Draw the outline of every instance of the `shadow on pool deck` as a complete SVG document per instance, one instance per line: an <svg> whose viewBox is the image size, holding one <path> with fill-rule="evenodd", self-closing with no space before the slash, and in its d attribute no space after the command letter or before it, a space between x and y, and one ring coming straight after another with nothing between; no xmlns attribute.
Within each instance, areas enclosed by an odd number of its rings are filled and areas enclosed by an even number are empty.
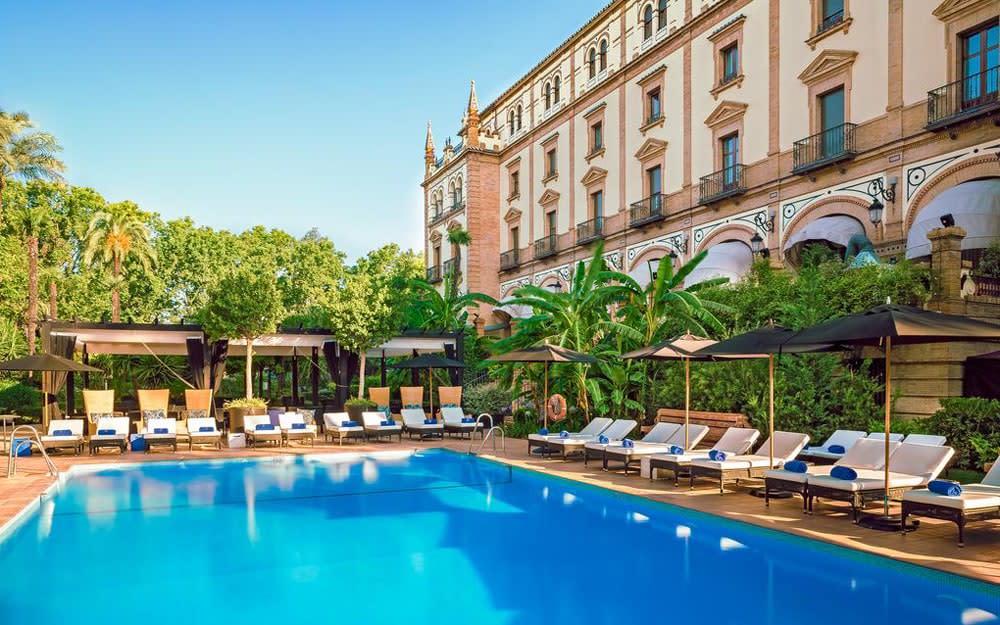
<svg viewBox="0 0 1000 625"><path fill-rule="evenodd" d="M669 480L652 481L637 476L603 471L595 465L585 466L581 460L543 459L527 455L524 440L509 440L505 453L483 455L514 465L765 527L861 550L994 583L1000 584L1000 520L972 523L966 529L966 547L958 548L955 524L923 518L919 530L907 535L868 530L852 524L849 519L849 506L836 502L820 502L813 516L803 515L799 498L773 501L768 509L761 499L747 495L748 488L730 487L726 495L720 496L716 488L705 481L690 491L684 479L676 489ZM319 442L315 447L297 445L279 448L206 450L124 454L106 451L97 456L51 456L61 471L76 465L127 462L148 462L193 459L257 457L291 454L385 451L443 447L462 452L469 451L469 441L407 441L402 443L348 444L341 446ZM37 498L54 479L46 475L41 457L19 458L17 476L8 480L0 477L0 527ZM0 470L6 475L6 464Z"/></svg>

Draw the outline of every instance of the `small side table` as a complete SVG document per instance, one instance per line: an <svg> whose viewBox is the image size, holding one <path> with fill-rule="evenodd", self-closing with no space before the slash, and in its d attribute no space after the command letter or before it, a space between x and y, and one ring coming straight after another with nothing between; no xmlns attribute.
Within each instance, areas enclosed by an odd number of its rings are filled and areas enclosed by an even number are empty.
<svg viewBox="0 0 1000 625"><path fill-rule="evenodd" d="M6 452L10 452L10 436L12 435L15 424L15 419L19 416L12 414L4 414L0 416L0 431L2 431L2 437L0 437L0 442Z"/></svg>

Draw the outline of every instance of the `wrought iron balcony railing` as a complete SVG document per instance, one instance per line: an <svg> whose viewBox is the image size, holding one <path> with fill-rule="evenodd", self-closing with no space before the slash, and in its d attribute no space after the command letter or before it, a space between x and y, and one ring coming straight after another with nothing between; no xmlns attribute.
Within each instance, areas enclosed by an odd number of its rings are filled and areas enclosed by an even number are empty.
<svg viewBox="0 0 1000 625"><path fill-rule="evenodd" d="M558 252L558 240L557 235L551 234L535 241L535 259L541 259L553 256Z"/></svg>
<svg viewBox="0 0 1000 625"><path fill-rule="evenodd" d="M707 204L744 193L746 189L745 184L745 174L746 166L742 164L736 164L700 178L699 187L699 204Z"/></svg>
<svg viewBox="0 0 1000 625"><path fill-rule="evenodd" d="M428 282L433 284L441 281L442 277L441 268L440 266L431 266L426 269L426 274Z"/></svg>
<svg viewBox="0 0 1000 625"><path fill-rule="evenodd" d="M661 193L656 193L638 202L633 203L630 208L629 220L630 226L637 227L664 219L663 208L663 197Z"/></svg>
<svg viewBox="0 0 1000 625"><path fill-rule="evenodd" d="M857 154L855 144L855 135L856 125L852 123L843 123L793 143L793 173L800 174L839 162L852 159Z"/></svg>
<svg viewBox="0 0 1000 625"><path fill-rule="evenodd" d="M442 276L445 277L452 275L456 275L457 276L460 271L460 266L457 258L452 258L445 261L442 266Z"/></svg>
<svg viewBox="0 0 1000 625"><path fill-rule="evenodd" d="M519 256L519 250L513 249L509 251L501 253L500 258L500 269L504 271L516 268L520 265Z"/></svg>
<svg viewBox="0 0 1000 625"><path fill-rule="evenodd" d="M844 21L844 11L841 10L824 17L818 25L816 34L821 34L831 29L840 24Z"/></svg>
<svg viewBox="0 0 1000 625"><path fill-rule="evenodd" d="M934 130L944 128L977 116L1000 110L1000 65L945 85L928 92L927 109L927 129Z"/></svg>
<svg viewBox="0 0 1000 625"><path fill-rule="evenodd" d="M599 239L603 236L603 216L597 216L596 218L580 223L576 229L576 238L577 244L584 244Z"/></svg>

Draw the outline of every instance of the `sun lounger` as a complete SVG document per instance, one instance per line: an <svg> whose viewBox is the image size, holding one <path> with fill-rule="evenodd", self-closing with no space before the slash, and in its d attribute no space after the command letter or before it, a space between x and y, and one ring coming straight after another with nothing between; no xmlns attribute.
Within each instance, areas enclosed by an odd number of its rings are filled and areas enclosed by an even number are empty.
<svg viewBox="0 0 1000 625"><path fill-rule="evenodd" d="M664 469L672 471L674 475L674 483L676 487L682 469L688 469L694 460L709 458L710 450L687 451L682 454L654 454L641 459L644 466L648 463L650 479L655 479L655 469ZM746 453L759 437L760 433L757 429L729 427L711 449L721 451L733 456Z"/></svg>
<svg viewBox="0 0 1000 625"><path fill-rule="evenodd" d="M466 415L461 407L449 406L441 408L440 413L443 421L444 431L451 434L457 434L460 436L468 435L471 439L472 434L475 430L477 425L477 420Z"/></svg>
<svg viewBox="0 0 1000 625"><path fill-rule="evenodd" d="M593 419L583 428L577 433L568 433L571 438L584 438L593 440L606 429L613 422L612 418L598 417ZM528 449L530 454L532 447L537 447L541 449L543 453L548 450L546 443L550 440L560 437L560 433L545 434L535 433L528 434Z"/></svg>
<svg viewBox="0 0 1000 625"><path fill-rule="evenodd" d="M872 432L865 438L877 440L884 441L886 437L884 432ZM904 434L894 433L890 433L889 438L890 442L902 442L904 438Z"/></svg>
<svg viewBox="0 0 1000 625"><path fill-rule="evenodd" d="M718 480L720 494L724 494L726 481L735 481L738 485L740 479L762 478L767 471L781 466L786 462L792 460L802 451L809 439L808 434L778 431L774 431L771 439L767 439L757 450L755 454L728 456L725 460L701 459L692 461L690 468L690 485L693 489L695 480L702 477ZM770 447L773 439L773 457L770 452Z"/></svg>
<svg viewBox="0 0 1000 625"><path fill-rule="evenodd" d="M403 422L403 430L412 438L416 435L423 437L436 436L443 437L445 430L445 423L436 419L428 420L423 409L410 408L401 410L400 414Z"/></svg>
<svg viewBox="0 0 1000 625"><path fill-rule="evenodd" d="M799 455L800 460L812 462L819 464L830 464L834 463L845 455L857 441L866 437L868 433L863 431L845 430L836 430L822 445L812 446L806 446Z"/></svg>
<svg viewBox="0 0 1000 625"><path fill-rule="evenodd" d="M206 417L189 417L187 420L189 450L192 450L194 445L212 444L217 448L221 449L222 432L217 429L217 425L214 418Z"/></svg>
<svg viewBox="0 0 1000 625"><path fill-rule="evenodd" d="M661 444L668 440L681 426L675 423L661 422L655 424L640 440L632 442L635 446L642 443L649 444ZM591 457L602 459L602 463L606 470L605 456L605 452L608 447L613 445L617 446L621 444L619 441L613 444L611 442L603 443L597 441L586 443L584 447L584 461L586 465Z"/></svg>
<svg viewBox="0 0 1000 625"><path fill-rule="evenodd" d="M126 450L131 421L126 417L102 417L97 420L95 434L91 435L89 443L90 453L95 455L102 448L109 447L118 448L123 454Z"/></svg>
<svg viewBox="0 0 1000 625"><path fill-rule="evenodd" d="M352 437L361 438L365 437L365 431L363 425L352 421L348 413L342 412L340 413L324 413L323 417L324 425L325 437L328 441L335 437L337 438L340 445L342 445L345 438L350 438Z"/></svg>
<svg viewBox="0 0 1000 625"><path fill-rule="evenodd" d="M364 431L366 438L375 437L377 440L384 436L390 437L397 436L401 443L402 433L402 424L387 421L385 414L381 412L369 412L367 411L362 413Z"/></svg>
<svg viewBox="0 0 1000 625"><path fill-rule="evenodd" d="M173 451L177 450L177 420L172 418L155 417L146 419L146 425L143 432L143 436L145 444L145 452L149 453L153 447L170 447Z"/></svg>
<svg viewBox="0 0 1000 625"><path fill-rule="evenodd" d="M280 428L271 423L271 419L269 415L246 415L244 418L244 429L246 436L248 446L255 447L264 443L272 443L280 447L283 441L283 436Z"/></svg>
<svg viewBox="0 0 1000 625"><path fill-rule="evenodd" d="M279 415L279 426L282 434L286 442L297 440L308 441L311 445L315 445L315 441L317 429L315 425L306 423L303 414L296 412L287 412Z"/></svg>
<svg viewBox="0 0 1000 625"><path fill-rule="evenodd" d="M549 439L546 443L546 447L559 451L564 461L569 454L577 452L583 453L588 443L600 442L600 436L605 438L610 442L617 442L627 437L638 424L635 420L617 419L598 435L592 438L565 436L559 436Z"/></svg>
<svg viewBox="0 0 1000 625"><path fill-rule="evenodd" d="M784 468L767 471L764 476L765 482L765 504L769 505L771 493L777 491L796 493L802 497L804 512L808 512L807 499L807 486L810 479L817 476L828 476L835 466L845 466L857 469L869 469L876 470L884 468L885 449L883 440L863 438L855 442L840 459L832 465L810 466L805 473L791 471ZM890 442L890 451L894 451L902 443Z"/></svg>
<svg viewBox="0 0 1000 625"><path fill-rule="evenodd" d="M634 462L644 457L660 454L669 453L672 448L677 447L684 448L685 442L684 424L664 423L659 423L642 439L634 443L633 447L627 447L620 443L604 445L602 451L602 466L607 471L609 462L623 462L626 476ZM688 437L688 448L696 447L709 432L709 426L697 424L689 426ZM669 436L663 441L647 440L648 436L661 425L674 427L669 432ZM589 443L585 449L585 454L596 450L597 445Z"/></svg>
<svg viewBox="0 0 1000 625"><path fill-rule="evenodd" d="M964 530L967 522L1000 518L1000 456L979 484L963 484L961 494L956 496L942 495L926 489L912 490L903 494L902 506L901 528L905 528L907 518L912 515L922 516L955 522L958 529L958 546L964 546Z"/></svg>
<svg viewBox="0 0 1000 625"><path fill-rule="evenodd" d="M889 498L898 498L906 491L924 486L940 474L954 454L952 447L902 443L891 455L889 465L889 484L885 482L884 470L868 469L856 469L857 477L851 480L839 479L831 475L810 477L807 486L808 509L814 510L814 500L822 498L844 501L851 504L853 520L857 521L860 510L869 502L882 500L888 490Z"/></svg>
<svg viewBox="0 0 1000 625"><path fill-rule="evenodd" d="M936 446L942 446L946 444L947 440L946 436L923 434L908 434L903 440L904 443L931 445Z"/></svg>
<svg viewBox="0 0 1000 625"><path fill-rule="evenodd" d="M83 451L84 441L84 419L54 419L49 422L47 434L41 437L42 444L47 450L62 449L72 449L75 454L79 455Z"/></svg>

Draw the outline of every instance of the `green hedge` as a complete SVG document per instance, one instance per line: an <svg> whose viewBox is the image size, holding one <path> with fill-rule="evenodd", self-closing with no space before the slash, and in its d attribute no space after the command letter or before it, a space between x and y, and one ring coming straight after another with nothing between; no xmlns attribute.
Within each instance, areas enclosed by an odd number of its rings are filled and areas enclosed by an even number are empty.
<svg viewBox="0 0 1000 625"><path fill-rule="evenodd" d="M511 401L511 393L505 389L501 389L496 383L490 383L464 388L463 393L463 404L465 411L475 416L485 413L492 415L495 421L499 421L501 416L509 412Z"/></svg>
<svg viewBox="0 0 1000 625"><path fill-rule="evenodd" d="M980 398L955 397L940 399L941 408L930 417L919 422L925 432L947 436L949 445L956 449L955 467L977 470L981 470L984 463L994 461L1000 453L1000 401Z"/></svg>
<svg viewBox="0 0 1000 625"><path fill-rule="evenodd" d="M0 409L5 413L14 413L27 416L40 416L42 411L42 400L40 391L34 387L12 380L0 380Z"/></svg>

